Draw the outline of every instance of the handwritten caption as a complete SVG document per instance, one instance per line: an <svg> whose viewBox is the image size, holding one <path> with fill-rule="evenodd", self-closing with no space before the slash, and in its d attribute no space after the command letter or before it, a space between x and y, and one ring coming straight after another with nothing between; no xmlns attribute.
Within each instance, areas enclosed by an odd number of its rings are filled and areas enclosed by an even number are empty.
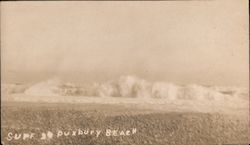
<svg viewBox="0 0 250 145"><path fill-rule="evenodd" d="M68 131L62 130L57 130L56 132L50 131L49 130L44 132L39 133L29 132L20 133L8 132L7 135L6 139L7 141L20 140L30 140L34 139L45 140L49 140L55 138L59 138L73 136L71 137L90 136L99 137L102 135L109 137L112 136L129 136L133 135L137 133L137 129L135 128L128 129L124 130L112 129L107 129L101 130L97 129L93 130L89 129L79 129L81 128L74 130L66 130Z"/></svg>

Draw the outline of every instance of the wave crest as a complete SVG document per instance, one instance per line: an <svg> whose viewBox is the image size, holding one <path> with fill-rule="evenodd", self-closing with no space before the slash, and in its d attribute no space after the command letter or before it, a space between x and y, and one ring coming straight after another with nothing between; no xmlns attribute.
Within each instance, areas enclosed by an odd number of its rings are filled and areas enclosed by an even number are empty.
<svg viewBox="0 0 250 145"><path fill-rule="evenodd" d="M223 100L237 97L243 99L248 99L248 93L247 89L237 89L218 87L207 87L195 84L192 84L183 86L165 82L154 82L152 83L142 79L135 76L122 76L116 80L108 81L103 83L81 84L67 83L63 83L56 79L51 79L34 85L30 87L25 90L25 94L33 95L48 96L80 96L113 97L120 97L139 98L137 97L146 98L162 98L170 100L180 99L187 100Z"/></svg>

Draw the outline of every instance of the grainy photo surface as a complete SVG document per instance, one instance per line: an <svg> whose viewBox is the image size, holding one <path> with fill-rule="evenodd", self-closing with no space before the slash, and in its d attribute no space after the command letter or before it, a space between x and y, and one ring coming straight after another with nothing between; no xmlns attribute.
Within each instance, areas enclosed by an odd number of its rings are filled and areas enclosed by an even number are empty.
<svg viewBox="0 0 250 145"><path fill-rule="evenodd" d="M33 1L1 2L1 143L5 145L210 145L233 144L250 144L249 121L249 32L248 0L212 0L210 1Z"/></svg>

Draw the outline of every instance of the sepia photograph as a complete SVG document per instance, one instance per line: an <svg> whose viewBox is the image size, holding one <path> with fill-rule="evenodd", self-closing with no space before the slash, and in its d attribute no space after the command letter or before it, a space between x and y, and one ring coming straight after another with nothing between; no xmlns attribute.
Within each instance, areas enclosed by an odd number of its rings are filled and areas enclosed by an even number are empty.
<svg viewBox="0 0 250 145"><path fill-rule="evenodd" d="M4 1L0 2L1 22L1 145L7 145L246 145L250 144L249 109L249 0L161 0L159 1Z"/></svg>

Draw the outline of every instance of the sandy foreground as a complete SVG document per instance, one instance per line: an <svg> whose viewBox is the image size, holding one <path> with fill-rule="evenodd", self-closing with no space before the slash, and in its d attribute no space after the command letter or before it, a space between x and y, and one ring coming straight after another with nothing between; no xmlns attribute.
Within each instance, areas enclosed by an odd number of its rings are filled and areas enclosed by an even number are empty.
<svg viewBox="0 0 250 145"><path fill-rule="evenodd" d="M2 107L1 134L2 143L7 144L23 144L28 145L41 144L56 144L75 145L84 144L101 145L105 144L110 145L121 145L156 144L163 145L168 144L179 145L186 144L190 145L225 144L247 144L250 142L249 137L249 121L247 103L240 105L232 105L239 102L234 102L231 104L223 104L219 102L208 103L204 102L180 101L176 102L164 101L160 99L149 100L151 99L121 98L72 97L52 97L48 98L39 96L40 100L36 97L19 94L11 97L15 101L2 101ZM44 133L48 137L43 139Z"/></svg>

